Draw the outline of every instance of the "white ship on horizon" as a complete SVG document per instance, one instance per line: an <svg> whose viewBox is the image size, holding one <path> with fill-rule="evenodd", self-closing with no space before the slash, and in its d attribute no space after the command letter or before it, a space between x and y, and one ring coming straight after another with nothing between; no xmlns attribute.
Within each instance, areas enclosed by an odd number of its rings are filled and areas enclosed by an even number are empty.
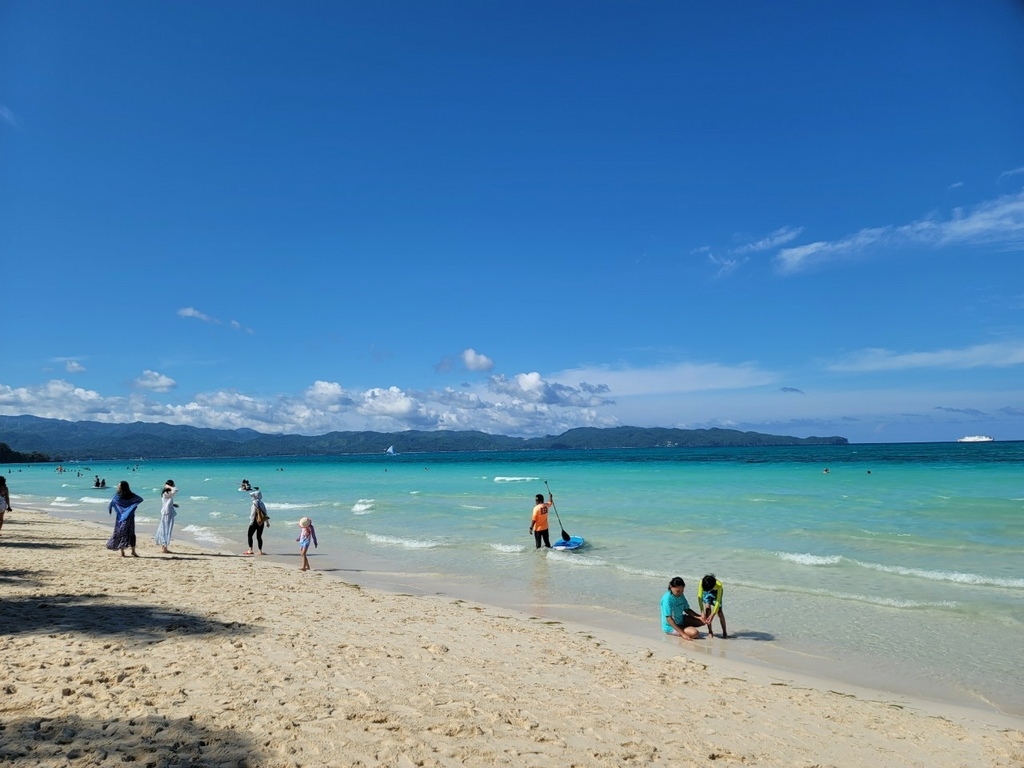
<svg viewBox="0 0 1024 768"><path fill-rule="evenodd" d="M962 443L991 442L995 440L993 437L985 435L973 435L971 436L966 436L958 438L957 442Z"/></svg>

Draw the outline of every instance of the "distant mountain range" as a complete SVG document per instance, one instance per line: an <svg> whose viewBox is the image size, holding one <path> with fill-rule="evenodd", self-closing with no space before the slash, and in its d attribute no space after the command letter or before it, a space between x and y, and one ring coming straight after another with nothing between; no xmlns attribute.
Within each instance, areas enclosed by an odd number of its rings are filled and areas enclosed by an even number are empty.
<svg viewBox="0 0 1024 768"><path fill-rule="evenodd" d="M537 438L518 438L473 431L333 432L317 436L264 434L250 429L222 430L154 423L110 424L84 421L74 422L30 416L0 416L0 442L9 446L14 453L38 461L47 457L52 461L279 456L314 456L382 453L393 445L398 453L567 449L685 447L737 447L813 445L846 445L848 439L836 436L800 438L724 429L682 429L629 427L572 429L560 435Z"/></svg>

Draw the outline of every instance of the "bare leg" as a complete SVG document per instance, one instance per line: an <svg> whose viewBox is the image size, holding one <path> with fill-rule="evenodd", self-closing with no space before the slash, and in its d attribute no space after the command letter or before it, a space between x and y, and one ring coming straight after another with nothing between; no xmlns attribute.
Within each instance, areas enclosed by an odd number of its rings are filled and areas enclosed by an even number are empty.
<svg viewBox="0 0 1024 768"><path fill-rule="evenodd" d="M724 612L720 608L718 615L721 624L722 630L722 638L728 638L726 626L726 621L724 616Z"/></svg>

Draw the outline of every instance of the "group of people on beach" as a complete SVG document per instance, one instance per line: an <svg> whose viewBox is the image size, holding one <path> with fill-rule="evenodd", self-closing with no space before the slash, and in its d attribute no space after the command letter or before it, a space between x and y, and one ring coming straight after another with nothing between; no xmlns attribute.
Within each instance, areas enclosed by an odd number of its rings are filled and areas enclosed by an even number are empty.
<svg viewBox="0 0 1024 768"><path fill-rule="evenodd" d="M702 609L700 614L691 609L687 599L684 595L685 583L684 578L677 576L671 579L666 592L661 599L661 613L662 627L665 633L691 640L699 637L698 627L707 627L709 636L713 637L712 621L718 616L723 638L728 638L723 606L724 587L714 574L706 574L701 581L698 593L698 603ZM553 496L548 488L548 497L546 502L543 494L536 494L529 531L534 536L536 549L551 548L548 515L554 504Z"/></svg>
<svg viewBox="0 0 1024 768"><path fill-rule="evenodd" d="M270 517L259 486L252 486L247 479L242 479L239 490L250 492L251 501L249 521L249 526L247 531L248 549L243 552L244 555L265 555L263 548L263 530L270 527ZM318 542L315 530L311 518L304 516L299 521L299 536L295 539L299 544L301 560L299 571L311 570L308 559L308 549L311 543L317 549ZM254 551L254 536L256 547Z"/></svg>
<svg viewBox="0 0 1024 768"><path fill-rule="evenodd" d="M721 581L712 572L702 578L698 592L698 604L702 609L700 614L693 610L684 595L685 581L681 576L673 577L668 584L668 588L661 600L661 612L662 628L665 633L691 640L699 637L698 628L706 626L710 637L714 637L712 626L713 620L717 616L720 622L723 638L728 638L723 608L723 598L724 588Z"/></svg>
<svg viewBox="0 0 1024 768"><path fill-rule="evenodd" d="M120 481L108 508L108 514L116 514L114 530L106 545L107 549L120 552L122 557L126 557L125 551L130 550L131 557L138 557L135 524L136 511L144 499L132 491L127 481ZM258 555L263 555L263 530L270 525L270 518L259 487L250 485L248 480L243 480L240 490L250 490L251 502L248 533L248 548L243 554L254 555L253 540L255 535ZM161 494L161 508L160 519L154 539L163 554L172 554L169 549L178 505L174 499L178 491L173 480L167 479ZM300 570L310 570L307 554L310 544L318 548L315 529L309 516L299 519L299 535L296 539L299 544L301 559ZM0 500L0 527L2 527L3 515L9 505ZM0 477L3 482L3 491L6 492L6 479Z"/></svg>
<svg viewBox="0 0 1024 768"><path fill-rule="evenodd" d="M723 607L724 589L722 582L712 572L702 578L698 592L698 603L702 612L693 610L684 594L685 582L681 576L672 577L660 602L662 626L664 633L690 640L699 637L698 627L706 627L710 637L714 637L713 620L718 617L723 639L728 637ZM106 545L109 550L118 550L123 558L129 548L132 556L138 557L136 550L135 513L143 499L132 491L127 481L120 481L108 509L109 514L117 513L114 530ZM270 525L270 518L259 486L252 486L244 479L239 490L249 490L251 501L246 555L263 554L263 530ZM161 516L154 539L163 553L168 553L177 507L174 498L178 490L173 480L167 479L161 495ZM548 509L554 502L550 490L546 503L542 494L537 494L530 526L537 548L550 546L547 515ZM298 541L301 558L300 571L310 570L307 554L310 545L319 546L311 518L304 516L299 521ZM9 502L5 478L0 478L0 528ZM254 535L257 547L253 548Z"/></svg>

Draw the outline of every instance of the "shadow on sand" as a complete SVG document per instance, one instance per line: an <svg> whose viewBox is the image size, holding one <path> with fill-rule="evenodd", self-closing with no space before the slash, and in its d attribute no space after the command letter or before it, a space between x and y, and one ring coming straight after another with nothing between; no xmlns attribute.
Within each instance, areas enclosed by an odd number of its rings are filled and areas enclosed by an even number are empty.
<svg viewBox="0 0 1024 768"><path fill-rule="evenodd" d="M173 632L200 634L219 632L251 632L252 628L236 622L226 623L203 618L186 612L170 611L142 604L127 605L110 603L107 595L99 594L71 595L70 594L13 597L0 601L0 626L4 635L31 634L41 632L73 632L101 636L133 636L137 638L154 638Z"/></svg>
<svg viewBox="0 0 1024 768"><path fill-rule="evenodd" d="M0 764L44 765L111 765L129 763L141 766L234 766L244 768L264 764L254 739L236 729L219 729L184 718L171 719L156 715L144 717L92 720L73 716L6 719L0 723Z"/></svg>
<svg viewBox="0 0 1024 768"><path fill-rule="evenodd" d="M749 631L743 631L730 633L729 638L760 641L774 641L777 637L769 632L753 631L747 630Z"/></svg>

